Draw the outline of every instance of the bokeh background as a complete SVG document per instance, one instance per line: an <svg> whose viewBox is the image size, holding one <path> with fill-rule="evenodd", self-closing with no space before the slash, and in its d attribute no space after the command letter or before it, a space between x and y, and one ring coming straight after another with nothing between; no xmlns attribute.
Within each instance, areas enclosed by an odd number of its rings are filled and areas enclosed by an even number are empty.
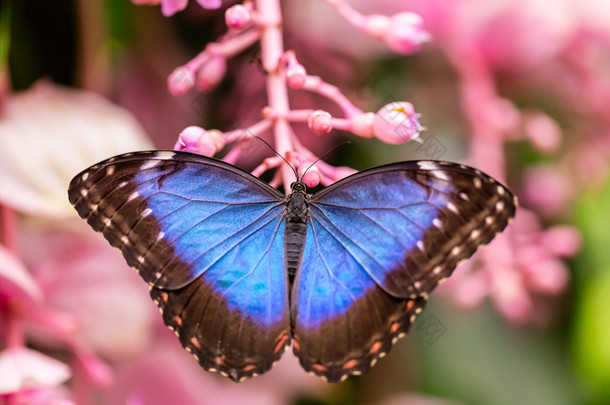
<svg viewBox="0 0 610 405"><path fill-rule="evenodd" d="M79 171L101 159L129 150L172 147L181 129L190 125L231 130L256 122L266 101L257 45L228 62L226 77L213 89L172 98L167 89L167 76L226 31L222 10L234 3L224 0L221 10L205 10L192 0L186 9L166 19L156 6L137 6L126 0L2 0L0 14L0 403L167 404L378 404L389 405L450 404L610 404L610 183L608 177L610 137L610 3L605 0L354 0L349 3L363 14L420 13L434 39L414 55L398 55L344 22L330 5L322 1L284 1L285 41L308 71L338 86L360 109L375 111L391 101L404 100L413 103L427 129L423 136L429 147L414 143L391 145L337 131L321 138L296 125L301 141L320 156L345 139L353 141L325 159L328 163L361 169L399 160L436 158L470 163L503 179L520 198L522 208L499 246L486 248L437 291L409 334L367 374L330 386L303 372L289 352L269 374L238 385L202 370L163 325L145 284L124 263L121 255L79 220L67 201L67 183ZM339 114L339 110L319 96L291 91L292 108L320 108ZM259 146L239 160L240 167L251 169L272 152ZM501 158L484 152L481 145L500 145Z"/></svg>

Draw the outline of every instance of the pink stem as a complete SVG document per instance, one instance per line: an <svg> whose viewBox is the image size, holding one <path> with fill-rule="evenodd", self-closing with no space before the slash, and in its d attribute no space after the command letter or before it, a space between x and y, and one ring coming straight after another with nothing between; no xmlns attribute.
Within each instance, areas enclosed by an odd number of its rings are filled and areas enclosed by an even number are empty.
<svg viewBox="0 0 610 405"><path fill-rule="evenodd" d="M22 321L13 311L9 310L6 314L5 331L5 340L6 348L11 349L25 346L25 337L23 329Z"/></svg>
<svg viewBox="0 0 610 405"><path fill-rule="evenodd" d="M239 129L225 133L225 142L228 143L247 140L255 136L260 136L264 132L269 129L272 125L272 121L269 119L264 119L248 127L243 129Z"/></svg>
<svg viewBox="0 0 610 405"><path fill-rule="evenodd" d="M337 11L349 22L355 26L361 29L364 27L366 19L363 15L354 10L349 4L342 0L326 0L326 2L336 7Z"/></svg>
<svg viewBox="0 0 610 405"><path fill-rule="evenodd" d="M320 94L326 97L337 104L348 118L365 113L360 109L354 106L348 98L335 86L325 82L319 76L307 76L304 88L303 89Z"/></svg>
<svg viewBox="0 0 610 405"><path fill-rule="evenodd" d="M198 70L203 64L205 64L212 55L220 55L228 58L236 55L255 43L260 37L260 31L256 29L251 29L227 39L222 42L216 42L208 44L205 49L194 58L185 64L184 66L194 71Z"/></svg>
<svg viewBox="0 0 610 405"><path fill-rule="evenodd" d="M286 117L290 109L286 84L284 76L279 67L279 62L284 52L284 47L282 33L282 20L280 0L256 0L257 8L262 23L261 47L263 68L267 72L266 85L270 108L278 115L274 125L275 145L279 154L285 157L287 152L293 150L292 141L292 132ZM285 192L289 192L294 175L288 165L282 165L281 169Z"/></svg>
<svg viewBox="0 0 610 405"><path fill-rule="evenodd" d="M17 253L17 218L14 210L10 207L4 204L0 204L0 241L7 249L13 253Z"/></svg>

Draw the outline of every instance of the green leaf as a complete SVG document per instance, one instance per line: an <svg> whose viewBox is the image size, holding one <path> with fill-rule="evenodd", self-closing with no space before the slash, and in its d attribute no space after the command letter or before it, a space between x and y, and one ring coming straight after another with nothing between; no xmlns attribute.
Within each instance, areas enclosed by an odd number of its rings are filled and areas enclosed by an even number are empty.
<svg viewBox="0 0 610 405"><path fill-rule="evenodd" d="M0 8L0 77L4 72L8 72L8 60L10 44L11 22L11 1L7 0Z"/></svg>
<svg viewBox="0 0 610 405"><path fill-rule="evenodd" d="M572 332L572 350L577 368L591 388L594 400L604 404L610 402L610 315L608 311L610 306L610 181L602 188L581 192L576 205L575 216L575 225L582 231L584 242L582 251L574 266L575 314L574 326Z"/></svg>

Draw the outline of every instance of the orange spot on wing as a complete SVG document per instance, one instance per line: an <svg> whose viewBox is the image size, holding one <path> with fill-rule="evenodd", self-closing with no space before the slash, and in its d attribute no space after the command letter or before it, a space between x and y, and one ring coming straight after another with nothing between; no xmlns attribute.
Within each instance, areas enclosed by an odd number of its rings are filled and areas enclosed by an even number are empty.
<svg viewBox="0 0 610 405"><path fill-rule="evenodd" d="M190 340L190 341L193 346L194 347L200 350L202 347L198 340L194 337L193 336Z"/></svg>
<svg viewBox="0 0 610 405"><path fill-rule="evenodd" d="M165 292L161 292L161 297L163 302L166 303L168 302L168 294Z"/></svg>
<svg viewBox="0 0 610 405"><path fill-rule="evenodd" d="M224 365L224 361L218 356L214 358L214 362L219 365Z"/></svg>
<svg viewBox="0 0 610 405"><path fill-rule="evenodd" d="M275 345L274 349L274 353L276 353L280 351L284 347L286 342L288 339L288 334L286 333L282 333L278 338Z"/></svg>
<svg viewBox="0 0 610 405"><path fill-rule="evenodd" d="M243 368L243 371L248 372L253 370L256 369L256 366L251 364L252 365L248 365Z"/></svg>
<svg viewBox="0 0 610 405"><path fill-rule="evenodd" d="M411 300L407 301L407 311L411 311L413 308L415 304L415 302Z"/></svg>
<svg viewBox="0 0 610 405"><path fill-rule="evenodd" d="M374 343L369 351L369 353L374 354L378 352L381 348L383 345L380 341Z"/></svg>
<svg viewBox="0 0 610 405"><path fill-rule="evenodd" d="M182 326L182 320L179 316L175 316L174 318L174 322L179 326Z"/></svg>
<svg viewBox="0 0 610 405"><path fill-rule="evenodd" d="M293 343L294 349L298 351L300 350L300 346L299 342L295 339L293 339Z"/></svg>
<svg viewBox="0 0 610 405"><path fill-rule="evenodd" d="M319 372L323 372L327 370L327 368L319 364L312 364L312 368L317 371Z"/></svg>
<svg viewBox="0 0 610 405"><path fill-rule="evenodd" d="M348 361L343 365L343 369L350 369L358 365L358 361L354 359Z"/></svg>

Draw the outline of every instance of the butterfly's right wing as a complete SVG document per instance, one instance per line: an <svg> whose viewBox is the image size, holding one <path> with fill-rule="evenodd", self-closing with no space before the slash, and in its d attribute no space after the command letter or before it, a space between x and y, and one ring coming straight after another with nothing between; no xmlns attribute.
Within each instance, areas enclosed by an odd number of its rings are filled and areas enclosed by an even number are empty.
<svg viewBox="0 0 610 405"><path fill-rule="evenodd" d="M71 181L69 197L79 214L97 231L122 252L127 261L150 285L151 295L162 312L165 323L176 332L183 346L195 356L205 370L218 371L236 381L264 373L279 358L290 341L287 284L283 255L284 223L284 196L255 177L221 161L187 153L168 151L154 151L123 155L106 160L82 172Z"/></svg>
<svg viewBox="0 0 610 405"><path fill-rule="evenodd" d="M452 272L455 267L505 228L515 213L516 201L509 190L479 170L448 162L420 161L396 163L359 172L313 195L310 202L309 221L301 268L296 276L291 297L294 350L305 369L330 381L339 381L350 375L363 373L390 350L393 343L407 332L424 305L429 293Z"/></svg>

